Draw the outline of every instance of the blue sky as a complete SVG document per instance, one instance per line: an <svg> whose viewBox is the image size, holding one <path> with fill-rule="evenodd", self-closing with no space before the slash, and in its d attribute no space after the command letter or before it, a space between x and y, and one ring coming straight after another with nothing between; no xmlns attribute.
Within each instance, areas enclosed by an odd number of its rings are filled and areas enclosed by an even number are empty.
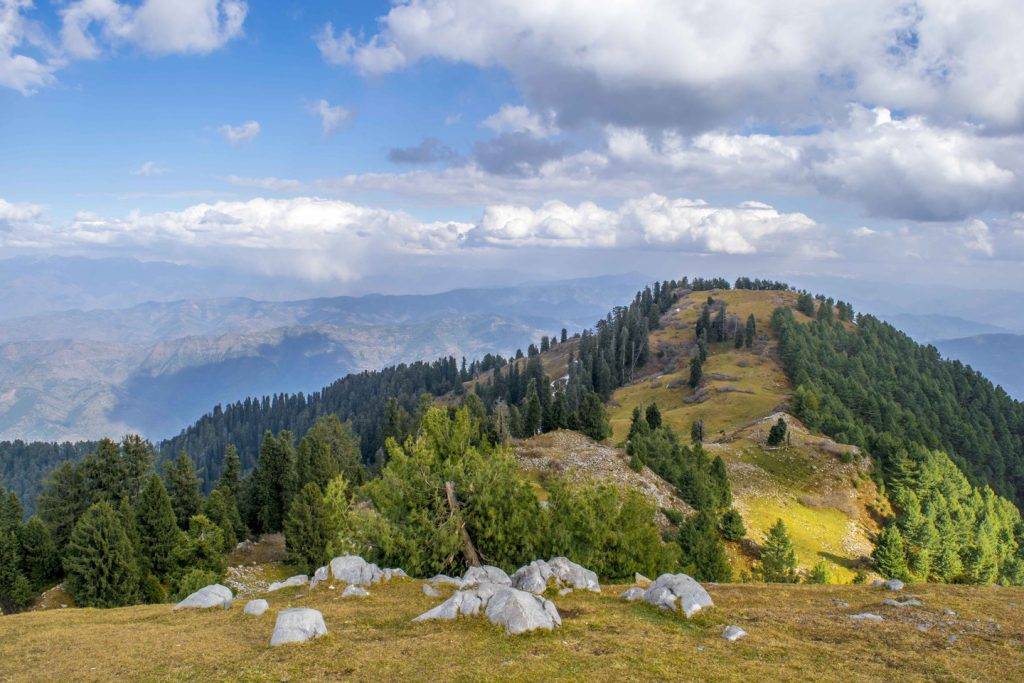
<svg viewBox="0 0 1024 683"><path fill-rule="evenodd" d="M921 0L911 6L880 0L822 0L814 9L794 0L768 4L729 0L707 6L652 0L585 3L551 0L409 0L401 2L269 2L233 0L0 0L0 257L27 254L125 255L215 266L227 259L253 271L336 281L341 292L400 269L427 288L440 271L455 285L470 262L473 285L487 269L529 277L662 268L726 267L761 274L839 274L927 281L988 280L1001 287L1024 288L1024 55L1019 48L1024 12L1018 2L995 0L982 6L939 0Z"/></svg>

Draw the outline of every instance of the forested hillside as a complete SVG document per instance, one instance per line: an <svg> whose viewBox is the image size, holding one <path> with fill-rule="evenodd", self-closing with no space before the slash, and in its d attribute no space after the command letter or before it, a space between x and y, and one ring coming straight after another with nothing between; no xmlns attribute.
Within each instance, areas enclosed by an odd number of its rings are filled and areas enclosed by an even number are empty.
<svg viewBox="0 0 1024 683"><path fill-rule="evenodd" d="M13 441L0 441L0 485L18 496L27 514L31 514L34 510L42 482L49 472L65 461L77 462L95 449L98 442L54 443Z"/></svg>

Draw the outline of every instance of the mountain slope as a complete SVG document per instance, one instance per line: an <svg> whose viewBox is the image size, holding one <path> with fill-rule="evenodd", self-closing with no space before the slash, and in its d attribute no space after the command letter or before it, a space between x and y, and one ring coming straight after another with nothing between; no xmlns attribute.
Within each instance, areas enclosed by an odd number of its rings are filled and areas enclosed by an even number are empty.
<svg viewBox="0 0 1024 683"><path fill-rule="evenodd" d="M933 342L943 356L960 361L986 376L1016 399L1024 401L1024 335L1002 334L983 334L964 338L940 340Z"/></svg>

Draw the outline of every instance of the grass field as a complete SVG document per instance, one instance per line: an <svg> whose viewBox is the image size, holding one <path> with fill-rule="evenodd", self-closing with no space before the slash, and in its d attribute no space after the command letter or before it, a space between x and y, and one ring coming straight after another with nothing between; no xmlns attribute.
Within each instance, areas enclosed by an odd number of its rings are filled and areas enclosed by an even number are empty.
<svg viewBox="0 0 1024 683"><path fill-rule="evenodd" d="M27 613L0 618L0 678L6 681L49 680L97 681L102 680L482 680L782 680L1024 680L1024 588L914 585L904 593L922 598L925 607L884 607L880 601L891 594L864 586L708 585L716 607L688 622L644 604L625 604L617 598L623 587L607 587L601 595L576 593L554 598L563 618L563 628L511 638L482 618L464 618L452 623L411 623L412 618L440 601L422 595L419 581L401 581L371 589L368 599L340 599L340 589L293 589L269 595L271 610L260 618L243 615L241 599L229 611L172 612L169 604L106 610L69 609ZM276 611L291 606L309 606L322 611L330 633L317 641L273 649L268 646ZM732 644L719 637L725 624L737 624L749 632L748 638ZM848 617L864 610L884 616L882 623L857 623Z"/></svg>

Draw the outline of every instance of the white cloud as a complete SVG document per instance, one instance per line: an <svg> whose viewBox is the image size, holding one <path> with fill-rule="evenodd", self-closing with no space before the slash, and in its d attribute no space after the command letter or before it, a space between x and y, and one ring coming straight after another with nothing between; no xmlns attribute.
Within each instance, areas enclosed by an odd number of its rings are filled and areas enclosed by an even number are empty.
<svg viewBox="0 0 1024 683"><path fill-rule="evenodd" d="M166 173L167 169L155 162L151 161L147 161L137 168L131 170L130 173L135 176L148 177L159 175Z"/></svg>
<svg viewBox="0 0 1024 683"><path fill-rule="evenodd" d="M45 248L48 244L48 238L49 226L45 219L43 207L35 204L23 203L11 203L0 197L0 247L17 248Z"/></svg>
<svg viewBox="0 0 1024 683"><path fill-rule="evenodd" d="M498 133L526 133L539 138L545 138L558 134L559 130L554 121L553 113L549 112L544 116L531 112L527 107L505 104L494 114L483 121L482 125Z"/></svg>
<svg viewBox="0 0 1024 683"><path fill-rule="evenodd" d="M350 121L353 115L351 111L339 105L334 107L325 99L321 99L314 103L310 104L308 108L311 113L319 117L324 135L330 135L337 131L340 126Z"/></svg>
<svg viewBox="0 0 1024 683"><path fill-rule="evenodd" d="M32 0L0 0L0 86L10 88L27 95L55 82L54 74L62 64L37 23L26 18L25 13L33 8Z"/></svg>
<svg viewBox="0 0 1024 683"><path fill-rule="evenodd" d="M251 120L236 126L225 124L219 127L218 130L227 141L233 145L236 145L253 139L260 133L261 129L260 124L253 120Z"/></svg>
<svg viewBox="0 0 1024 683"><path fill-rule="evenodd" d="M557 109L560 122L585 119L624 124L650 124L698 130L755 119L790 125L823 120L831 108L855 101L960 121L973 120L997 127L1024 127L1024 52L1018 48L1024 20L1018 0L966 3L955 0L926 0L897 4L887 0L786 0L770 3L736 0L689 4L672 0L610 0L601 4L546 0L411 0L394 5L379 21L380 31L364 40L326 25L316 40L326 61L352 65L365 74L387 73L430 57L508 71L533 103Z"/></svg>
<svg viewBox="0 0 1024 683"><path fill-rule="evenodd" d="M994 256L995 252L991 233L988 226L984 221L977 219L973 219L966 222L959 231L964 239L964 243L967 248L990 257Z"/></svg>

